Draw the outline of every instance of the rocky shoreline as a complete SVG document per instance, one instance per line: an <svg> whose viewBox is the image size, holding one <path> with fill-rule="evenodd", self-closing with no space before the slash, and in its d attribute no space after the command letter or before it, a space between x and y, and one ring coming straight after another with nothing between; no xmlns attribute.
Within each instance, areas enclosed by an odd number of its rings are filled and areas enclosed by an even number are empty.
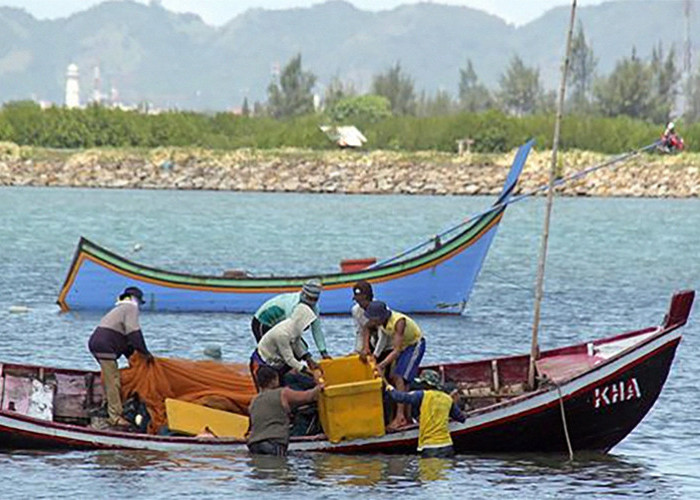
<svg viewBox="0 0 700 500"><path fill-rule="evenodd" d="M381 151L364 152L360 151L258 150L215 151L190 148L157 148L152 150L102 149L75 151L59 151L20 147L11 143L0 143L0 186L50 186L108 188L175 189L366 194L387 194L391 193L457 195L498 194L513 157L513 152L502 154L454 154L431 152L414 153ZM559 188L558 193L567 196L700 198L700 154L685 153L677 156L642 155L620 163L614 169L604 168ZM529 192L546 183L551 159L551 151L533 151L526 163L517 192ZM568 151L559 155L565 176L611 159L608 155L577 151Z"/></svg>

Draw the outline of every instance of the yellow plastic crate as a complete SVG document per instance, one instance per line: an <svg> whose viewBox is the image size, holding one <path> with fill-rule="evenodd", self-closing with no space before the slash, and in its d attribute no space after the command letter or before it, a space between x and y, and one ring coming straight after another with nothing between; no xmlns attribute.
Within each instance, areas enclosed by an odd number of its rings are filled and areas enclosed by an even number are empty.
<svg viewBox="0 0 700 500"><path fill-rule="evenodd" d="M321 367L323 371L325 387L319 398L318 405L320 419L324 431L330 441L334 443L344 440L382 436L385 432L383 416L382 380L375 375L373 366L361 362L357 355L321 361Z"/></svg>
<svg viewBox="0 0 700 500"><path fill-rule="evenodd" d="M360 360L359 355L355 354L349 356L320 360L319 364L322 371L324 380L327 386L370 380L375 378L374 365L369 363L365 363Z"/></svg>
<svg viewBox="0 0 700 500"><path fill-rule="evenodd" d="M178 400L167 398L165 402L169 430L191 435L201 434L207 427L216 437L230 437L243 439L248 429L249 423L248 417L195 404Z"/></svg>

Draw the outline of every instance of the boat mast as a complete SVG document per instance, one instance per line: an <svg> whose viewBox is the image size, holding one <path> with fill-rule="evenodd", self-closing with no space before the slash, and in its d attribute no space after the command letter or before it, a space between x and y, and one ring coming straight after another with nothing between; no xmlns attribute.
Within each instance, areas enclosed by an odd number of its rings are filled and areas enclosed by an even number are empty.
<svg viewBox="0 0 700 500"><path fill-rule="evenodd" d="M557 157L563 108L566 88L566 83L570 61L572 35L574 26L575 14L577 0L572 0L569 27L566 42L566 48L558 96L549 179L546 203L546 209L538 265L532 333L531 349L528 376L528 385L530 389L535 389L535 363L539 355L538 334L543 294L545 265L548 244L549 230L557 172Z"/></svg>

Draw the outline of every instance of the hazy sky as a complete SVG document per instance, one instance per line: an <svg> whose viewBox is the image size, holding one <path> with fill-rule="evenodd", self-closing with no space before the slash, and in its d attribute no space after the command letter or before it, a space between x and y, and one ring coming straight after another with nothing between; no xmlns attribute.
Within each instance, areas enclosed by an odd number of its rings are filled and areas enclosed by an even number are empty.
<svg viewBox="0 0 700 500"><path fill-rule="evenodd" d="M296 7L304 7L323 2L318 0L161 0L162 5L172 11L198 13L208 24L221 25L249 8L284 9ZM515 24L523 24L537 17L552 7L571 4L571 0L440 0L433 3L468 6L489 12ZM0 6L11 6L24 8L38 18L49 18L64 17L98 3L103 0L0 0ZM383 10L390 9L402 4L416 3L416 0L349 0L357 7L364 10ZM602 4L604 0L578 0L578 6ZM138 0L145 4L149 0Z"/></svg>

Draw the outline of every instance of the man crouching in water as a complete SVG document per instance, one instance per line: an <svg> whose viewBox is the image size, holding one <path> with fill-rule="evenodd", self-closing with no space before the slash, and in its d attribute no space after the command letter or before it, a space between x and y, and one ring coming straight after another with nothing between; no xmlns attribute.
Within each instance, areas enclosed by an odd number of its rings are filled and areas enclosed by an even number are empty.
<svg viewBox="0 0 700 500"><path fill-rule="evenodd" d="M263 365L257 371L257 382L261 391L252 401L249 407L250 421L250 431L247 441L248 450L254 454L286 456L289 441L290 413L294 407L317 400L319 393L324 386L320 385L305 391L296 391L286 387L280 387L279 374L274 368Z"/></svg>
<svg viewBox="0 0 700 500"><path fill-rule="evenodd" d="M415 382L423 388L415 391L405 392L396 390L391 385L387 385L388 395L396 402L410 405L419 410L419 434L417 450L423 458L447 458L454 455L453 444L450 433L449 426L450 418L463 423L466 419L466 415L462 413L457 404L459 396L458 391L452 391L448 396L440 380L439 374L432 370L424 370Z"/></svg>

